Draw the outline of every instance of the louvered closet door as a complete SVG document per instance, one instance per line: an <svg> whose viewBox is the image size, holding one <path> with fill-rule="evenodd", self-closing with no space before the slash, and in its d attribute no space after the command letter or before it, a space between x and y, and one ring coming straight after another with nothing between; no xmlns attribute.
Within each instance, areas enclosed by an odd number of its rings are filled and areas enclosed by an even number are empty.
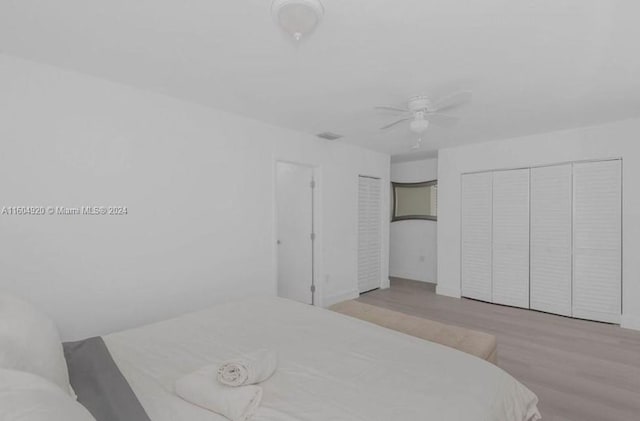
<svg viewBox="0 0 640 421"><path fill-rule="evenodd" d="M531 168L531 246L530 297L530 308L538 310L568 316L572 314L571 294L572 278L572 164L554 166L535 168Z"/></svg>
<svg viewBox="0 0 640 421"><path fill-rule="evenodd" d="M461 270L462 286L462 296L487 301L492 301L492 276L491 272L492 264L492 173L480 173L462 175L462 266Z"/></svg>
<svg viewBox="0 0 640 421"><path fill-rule="evenodd" d="M621 316L621 160L581 163L574 164L573 176L574 182L574 217L573 248L574 252L573 275L573 317L616 323L620 323Z"/></svg>
<svg viewBox="0 0 640 421"><path fill-rule="evenodd" d="M495 303L528 308L529 304L529 169L523 169L493 172L493 205L492 300Z"/></svg>
<svg viewBox="0 0 640 421"><path fill-rule="evenodd" d="M366 292L380 287L381 281L381 247L382 243L381 236L381 186L380 179L360 176L359 180L358 203L358 284L359 292Z"/></svg>

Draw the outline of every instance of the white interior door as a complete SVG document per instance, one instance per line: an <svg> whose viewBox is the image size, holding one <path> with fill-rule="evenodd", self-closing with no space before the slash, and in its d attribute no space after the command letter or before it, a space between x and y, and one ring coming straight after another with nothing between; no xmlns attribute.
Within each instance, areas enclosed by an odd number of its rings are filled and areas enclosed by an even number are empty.
<svg viewBox="0 0 640 421"><path fill-rule="evenodd" d="M492 301L492 173L479 173L462 175L462 266L461 270L462 296L487 301Z"/></svg>
<svg viewBox="0 0 640 421"><path fill-rule="evenodd" d="M494 172L493 177L492 268L492 299L493 303L529 308L529 168Z"/></svg>
<svg viewBox="0 0 640 421"><path fill-rule="evenodd" d="M538 310L568 316L572 314L571 292L572 286L572 164L558 165L531 169L531 262L530 285L530 308Z"/></svg>
<svg viewBox="0 0 640 421"><path fill-rule="evenodd" d="M381 249L382 245L381 216L382 211L381 206L381 184L380 179L360 175L358 189L358 286L360 294L380 287L381 283Z"/></svg>
<svg viewBox="0 0 640 421"><path fill-rule="evenodd" d="M621 160L576 163L573 170L574 214L573 250L574 254L573 271L573 317L616 323L620 323L621 315L621 234L622 230L621 201Z"/></svg>
<svg viewBox="0 0 640 421"><path fill-rule="evenodd" d="M313 265L312 233L313 229L313 190L312 186L313 176L313 169L307 166L290 163L278 162L276 170L277 232L277 254L278 296L309 304L313 303L311 290Z"/></svg>

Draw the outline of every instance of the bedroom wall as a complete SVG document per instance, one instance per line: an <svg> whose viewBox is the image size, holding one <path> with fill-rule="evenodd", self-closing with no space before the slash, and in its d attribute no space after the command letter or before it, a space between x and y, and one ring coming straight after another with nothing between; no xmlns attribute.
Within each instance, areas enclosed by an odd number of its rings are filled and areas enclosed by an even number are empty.
<svg viewBox="0 0 640 421"><path fill-rule="evenodd" d="M379 177L389 183L389 156L379 153L272 126L235 115L56 68L0 55L0 145L0 206L128 206L127 216L0 216L0 288L28 298L55 318L66 340L110 332L173 316L229 299L256 294L276 295L274 220L274 161L278 159L318 165L321 210L319 218L319 292L325 303L357 296L357 175L362 174ZM383 223L383 286L388 286L388 226ZM383 203L388 207L388 192L384 192Z"/></svg>
<svg viewBox="0 0 640 421"><path fill-rule="evenodd" d="M640 253L640 141L640 118L598 126L541 134L513 139L440 150L438 166L439 191L438 212L438 294L460 297L460 175L467 172L505 168L523 167L580 160L622 157L623 161L623 307L622 326L640 330L640 261L637 257Z"/></svg>
<svg viewBox="0 0 640 421"><path fill-rule="evenodd" d="M390 276L416 280L425 282L436 283L437 251L437 222L424 220L393 221L390 225ZM419 182L437 179L437 158L416 161L391 163L391 180L395 182Z"/></svg>

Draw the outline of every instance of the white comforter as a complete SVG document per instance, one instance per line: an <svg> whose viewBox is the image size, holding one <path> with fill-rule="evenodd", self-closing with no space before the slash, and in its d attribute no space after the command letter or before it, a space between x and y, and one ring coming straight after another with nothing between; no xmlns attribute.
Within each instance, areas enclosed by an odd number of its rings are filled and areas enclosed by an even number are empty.
<svg viewBox="0 0 640 421"><path fill-rule="evenodd" d="M272 348L279 353L279 368L273 376L263 383L263 401L253 420L288 421L298 420L329 421L396 421L430 420L437 421L526 421L537 419L536 396L503 370L485 361L458 351L325 310L277 298L257 298L217 306L210 309L151 325L106 336L105 341L114 359L153 421L224 421L223 417L189 404L175 395L173 386L177 378L207 364L220 363L239 354L263 348Z"/></svg>

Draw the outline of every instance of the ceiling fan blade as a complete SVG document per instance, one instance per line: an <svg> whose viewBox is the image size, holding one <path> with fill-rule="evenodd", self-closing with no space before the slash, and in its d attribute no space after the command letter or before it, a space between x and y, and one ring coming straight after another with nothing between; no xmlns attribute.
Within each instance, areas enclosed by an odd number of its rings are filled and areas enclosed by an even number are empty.
<svg viewBox="0 0 640 421"><path fill-rule="evenodd" d="M380 128L380 130L385 130L397 125L401 123L410 119L410 117L408 117L396 121Z"/></svg>
<svg viewBox="0 0 640 421"><path fill-rule="evenodd" d="M398 107L386 106L375 106L377 107L373 107L377 110L391 111L407 113L405 112L411 112L407 109L403 109Z"/></svg>
<svg viewBox="0 0 640 421"><path fill-rule="evenodd" d="M460 120L456 117L444 114L436 113L428 113L425 117L429 122L435 125L442 127L450 127L454 125Z"/></svg>
<svg viewBox="0 0 640 421"><path fill-rule="evenodd" d="M472 91L461 91L441 99L433 104L433 111L442 111L454 108L470 101L472 97Z"/></svg>

